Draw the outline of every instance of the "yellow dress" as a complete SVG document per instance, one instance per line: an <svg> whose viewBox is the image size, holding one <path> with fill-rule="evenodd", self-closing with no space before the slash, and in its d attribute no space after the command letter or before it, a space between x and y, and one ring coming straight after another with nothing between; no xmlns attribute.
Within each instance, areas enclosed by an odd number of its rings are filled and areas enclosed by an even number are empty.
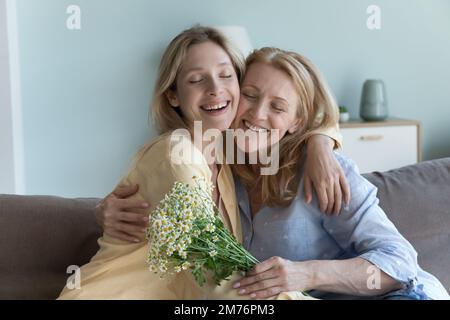
<svg viewBox="0 0 450 320"><path fill-rule="evenodd" d="M59 299L198 299L207 298L206 288L200 288L190 273L184 272L162 281L159 276L149 271L147 262L148 242L129 243L116 239L105 234L98 241L100 248L90 262L80 268L80 289L69 289L65 287L61 293ZM165 135L160 137L155 141L141 148L135 156L129 172L118 184L139 184L139 194L151 204L151 208L144 210L150 213L171 189L175 181L193 184L193 176L205 177L206 181L211 181L211 172L208 165L200 151L196 149L188 138L177 139L171 142L171 135ZM228 213L232 231L239 241L241 240L241 231L239 215L235 197L234 184L229 168L223 167L218 176L218 188L221 193L224 205Z"/></svg>
<svg viewBox="0 0 450 320"><path fill-rule="evenodd" d="M195 281L191 273L186 271L174 275L163 280L157 275L150 271L146 261L149 248L147 242L135 243L130 243L116 239L105 234L98 241L100 248L90 262L80 268L80 289L74 289L64 288L58 299L246 299L250 297L237 295L237 290L231 288L233 282L240 277L236 274L228 281L223 281L222 286L216 286L209 282L202 288ZM204 177L207 181L211 181L211 172L207 163L201 152L196 148L188 138L171 139L171 135L166 134L140 149L135 156L128 174L118 184L139 184L139 194L151 204L150 208L143 210L149 214L171 189L175 181L192 184L192 176ZM223 165L217 177L217 183L231 226L231 231L238 240L242 241L241 227L232 174L229 167ZM278 299L304 299L302 295L297 292L279 294Z"/></svg>

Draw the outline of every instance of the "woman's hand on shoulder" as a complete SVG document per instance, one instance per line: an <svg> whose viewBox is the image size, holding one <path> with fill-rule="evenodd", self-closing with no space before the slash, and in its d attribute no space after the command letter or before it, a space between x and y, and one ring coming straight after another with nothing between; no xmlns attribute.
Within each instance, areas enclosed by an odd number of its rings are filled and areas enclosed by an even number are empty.
<svg viewBox="0 0 450 320"><path fill-rule="evenodd" d="M145 234L148 223L148 218L144 209L148 208L149 204L145 200L138 192L139 186L135 185L131 186L119 185L116 189L99 202L95 209L95 214L97 222L103 229L106 234L118 239L130 242L142 242L145 238Z"/></svg>
<svg viewBox="0 0 450 320"><path fill-rule="evenodd" d="M308 138L307 154L304 171L304 183L305 201L309 204L312 200L313 188L316 193L319 203L320 210L327 214L339 214L343 202L347 204L350 202L350 190L343 170L333 153L334 140L327 136L318 134Z"/></svg>

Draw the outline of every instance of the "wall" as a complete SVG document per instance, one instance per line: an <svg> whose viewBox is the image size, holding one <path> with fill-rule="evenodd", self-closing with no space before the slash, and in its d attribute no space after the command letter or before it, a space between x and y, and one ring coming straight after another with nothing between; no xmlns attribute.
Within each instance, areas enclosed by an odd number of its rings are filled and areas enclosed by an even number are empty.
<svg viewBox="0 0 450 320"><path fill-rule="evenodd" d="M421 120L424 128L424 158L428 159L450 156L450 79L450 1L446 0L373 0L319 1L277 0L218 0L214 1L190 0L147 1L141 0L123 1L119 0L17 0L24 133L26 192L32 194L54 194L66 196L102 196L111 190L122 173L136 148L155 132L147 123L147 111L158 62L163 49L171 38L183 29L197 23L212 25L241 25L246 27L255 47L271 45L302 52L322 70L340 104L346 105L353 116L357 116L362 83L367 78L382 78L386 82L391 116ZM382 30L368 30L366 26L366 9L371 3L381 7ZM70 31L66 27L66 9L71 3L81 7L81 30Z"/></svg>
<svg viewBox="0 0 450 320"><path fill-rule="evenodd" d="M14 0L0 0L0 193L11 193L20 194L24 193L24 165L22 119L20 97L20 74L18 61L17 26Z"/></svg>
<svg viewBox="0 0 450 320"><path fill-rule="evenodd" d="M0 193L14 193L14 166L12 134L12 120L10 98L9 64L9 60L6 15L6 2L3 0L0 3L0 116L0 146L2 146L0 156Z"/></svg>

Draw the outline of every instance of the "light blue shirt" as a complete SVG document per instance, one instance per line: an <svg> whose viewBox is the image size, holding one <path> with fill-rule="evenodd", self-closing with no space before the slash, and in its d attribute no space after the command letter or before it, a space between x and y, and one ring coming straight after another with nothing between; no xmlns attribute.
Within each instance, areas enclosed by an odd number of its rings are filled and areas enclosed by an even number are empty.
<svg viewBox="0 0 450 320"><path fill-rule="evenodd" d="M243 244L260 262L276 255L293 261L316 260L338 260L359 257L367 260L395 279L403 283L406 288L390 293L386 296L405 296L415 299L450 299L448 293L439 281L432 275L422 270L417 261L417 253L411 245L400 233L378 205L377 188L359 174L358 169L353 161L335 152L335 154L344 171L351 191L351 203L343 208L338 216L327 216L320 211L317 199L314 197L310 204L306 204L303 197L303 175L300 174L299 190L296 199L287 208L273 207L264 207L252 218L247 191L236 177L236 190L240 209L243 234ZM341 298L346 296L314 291L310 291L311 295L322 298Z"/></svg>

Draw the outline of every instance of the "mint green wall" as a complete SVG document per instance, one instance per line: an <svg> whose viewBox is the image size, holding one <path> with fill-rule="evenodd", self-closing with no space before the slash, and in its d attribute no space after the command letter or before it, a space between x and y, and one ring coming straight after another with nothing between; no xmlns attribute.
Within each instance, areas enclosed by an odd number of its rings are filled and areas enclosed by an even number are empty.
<svg viewBox="0 0 450 320"><path fill-rule="evenodd" d="M361 87L365 78L383 78L387 88L391 116L422 120L424 131L424 159L450 156L450 0L370 0L318 0L314 1L286 0L214 0L170 0L160 1L128 0L17 0L24 134L26 191L30 194L51 194L67 196L102 196L110 190L124 171L134 150L155 132L147 125L147 110L155 77L155 71L163 49L171 38L183 29L197 23L212 25L240 25L246 27L255 47L271 45L300 52L310 58L323 72L340 104L348 106L353 116L357 116ZM66 7L72 4L80 5L82 12L82 30L72 32L66 28ZM371 3L381 6L382 29L370 32L366 26L366 9Z"/></svg>

